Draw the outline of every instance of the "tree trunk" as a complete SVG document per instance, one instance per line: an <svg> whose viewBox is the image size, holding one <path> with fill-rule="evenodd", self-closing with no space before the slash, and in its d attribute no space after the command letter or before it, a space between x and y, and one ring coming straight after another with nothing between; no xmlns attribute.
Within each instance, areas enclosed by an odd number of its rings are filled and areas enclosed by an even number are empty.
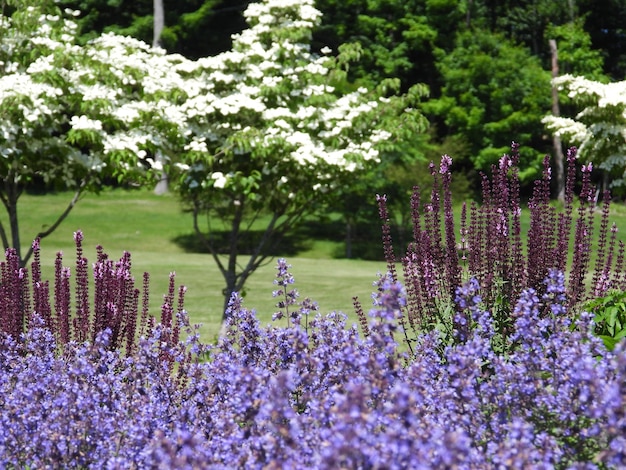
<svg viewBox="0 0 626 470"><path fill-rule="evenodd" d="M346 223L346 258L351 260L352 256L352 239L353 235L352 228L353 227L352 223L350 219L348 219Z"/></svg>
<svg viewBox="0 0 626 470"><path fill-rule="evenodd" d="M153 20L154 18L153 27L153 47L157 47L161 46L161 35L165 25L163 0L154 0L153 5L154 5ZM161 171L160 179L154 190L155 194L160 195L168 192L168 177L165 171ZM164 164L164 159L161 152L157 150L155 157L156 162L162 165Z"/></svg>
<svg viewBox="0 0 626 470"><path fill-rule="evenodd" d="M274 211L268 224L260 237L255 238L255 247L246 263L240 265L238 257L240 248L239 244L242 233L249 233L250 225L244 222L244 212L245 201L244 194L239 197L232 197L233 209L232 219L227 219L230 230L228 245L228 251L225 256L211 238L211 231L210 226L208 235L204 234L199 225L199 216L207 210L199 200L194 201L193 216L194 230L211 254L226 283L223 293L224 297L222 324L221 334L225 333L225 320L227 320L227 307L234 291L244 295L244 286L247 280L268 258L273 258L272 251L286 234L300 221L309 204L305 202L297 209L289 213L283 208ZM256 214L249 214L252 220L256 220L261 213L261 209L255 209Z"/></svg>
<svg viewBox="0 0 626 470"><path fill-rule="evenodd" d="M161 170L160 174L160 178L155 187L154 192L157 195L161 195L167 193L169 189L168 177L165 171ZM157 149L155 157L156 162L160 164L163 167L165 163L165 159L164 159L161 151Z"/></svg>
<svg viewBox="0 0 626 470"><path fill-rule="evenodd" d="M570 17L570 21L572 21L573 22L576 18L576 14L574 0L568 0L568 8Z"/></svg>
<svg viewBox="0 0 626 470"><path fill-rule="evenodd" d="M556 171L557 199L561 202L565 202L565 188L564 165L564 156L560 137L555 133L553 134L554 158ZM558 62L558 53L556 40L552 39L549 41L552 59L552 75L553 79L557 77L559 73ZM552 84L552 114L557 118L560 114L558 92L557 88Z"/></svg>
<svg viewBox="0 0 626 470"><path fill-rule="evenodd" d="M17 207L19 196L19 190L16 184L10 182L7 188L7 209L11 234L11 242L12 246L16 251L17 256L20 260L20 265L24 268L25 263L21 255L21 243L19 229L18 207Z"/></svg>
<svg viewBox="0 0 626 470"><path fill-rule="evenodd" d="M160 42L161 35L164 27L164 11L163 0L154 0L153 6L154 4L153 20L154 18L153 27L153 47L157 47L161 45Z"/></svg>
<svg viewBox="0 0 626 470"><path fill-rule="evenodd" d="M0 191L0 199L5 208L8 218L8 234L4 227L0 222L0 234L5 251L10 247L14 248L18 257L19 257L22 268L25 264L21 254L21 245L19 228L18 207L18 202L21 192L18 181L19 181L16 169L18 164L16 160L8 170L8 174L1 179L3 187Z"/></svg>

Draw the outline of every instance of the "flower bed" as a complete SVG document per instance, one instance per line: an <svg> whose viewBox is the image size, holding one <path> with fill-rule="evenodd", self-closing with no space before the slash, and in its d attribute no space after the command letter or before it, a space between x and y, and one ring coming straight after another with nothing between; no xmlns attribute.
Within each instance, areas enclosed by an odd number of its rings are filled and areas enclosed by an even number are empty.
<svg viewBox="0 0 626 470"><path fill-rule="evenodd" d="M309 301L282 306L283 316L289 318L289 327L261 326L237 295L231 299L227 332L215 346L201 346L183 311L178 316L179 326L189 332L188 340L173 344L167 327L155 326L130 354L110 348L111 328L101 331L94 342L67 342L61 352L53 334L35 316L21 341L4 338L0 358L0 455L5 466L21 468L416 468L621 468L625 465L626 353L620 345L611 353L591 333L591 315L583 314L574 322L566 311L562 273L552 270L540 299L532 289L524 291L514 310L515 330L508 353L496 354L490 344L494 335L491 314L482 310L476 283L470 282L457 290L457 306L477 323L468 337L439 353L437 331L420 336L412 356L401 352L395 339L405 298L402 286L383 275L379 281L366 337L345 325L345 317L336 313L308 318L315 306ZM278 296L293 282L283 259L279 263Z"/></svg>

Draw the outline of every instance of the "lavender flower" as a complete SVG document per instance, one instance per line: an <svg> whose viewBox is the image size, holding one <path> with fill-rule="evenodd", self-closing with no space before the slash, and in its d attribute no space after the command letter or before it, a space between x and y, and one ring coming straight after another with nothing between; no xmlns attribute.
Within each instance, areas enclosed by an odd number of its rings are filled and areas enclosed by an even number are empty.
<svg viewBox="0 0 626 470"><path fill-rule="evenodd" d="M275 320L285 317L298 323L299 321L299 316L297 312L292 310L290 313L290 307L297 304L297 299L299 295L296 289L288 290L288 286L294 283L294 279L289 270L291 267L284 258L280 258L277 263L277 277L274 281L275 285L279 286L278 290L273 291L272 296L280 299L276 305L279 310L272 315L272 319Z"/></svg>
<svg viewBox="0 0 626 470"><path fill-rule="evenodd" d="M52 329L45 318L31 314L27 328L16 336L5 330L0 336L0 461L9 468L245 468L622 468L626 463L626 350L621 343L611 353L591 333L591 314L569 312L565 275L551 269L540 290L522 289L517 304L510 306L514 326L503 349L495 313L488 309L480 282L474 278L455 289L454 313L459 340L446 344L444 332L436 329L415 336L408 355L393 335L403 330L410 301L405 287L389 273L378 278L366 337L361 337L356 326L347 326L347 317L337 311L322 315L310 300L292 304L294 311L315 313L305 328L292 321L287 327L261 326L253 310L245 307L239 294L231 296L225 333L215 345L202 345L179 300L176 310L171 307L176 290L169 288L160 322L154 321L129 350L113 346L117 337L110 317L102 319L106 326L82 342L76 329L70 340ZM101 276L120 288L126 282L128 261L110 264L101 256ZM279 262L279 288L295 284L285 261ZM98 299L113 314L123 300L98 291ZM4 267L6 277L19 274ZM176 331L188 334L181 340Z"/></svg>

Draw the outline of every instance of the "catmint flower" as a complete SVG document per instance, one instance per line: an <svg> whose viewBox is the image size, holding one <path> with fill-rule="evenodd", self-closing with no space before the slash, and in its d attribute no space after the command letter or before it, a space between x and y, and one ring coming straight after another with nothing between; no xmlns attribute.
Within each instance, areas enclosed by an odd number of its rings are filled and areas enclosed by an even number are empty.
<svg viewBox="0 0 626 470"><path fill-rule="evenodd" d="M397 318L401 311L406 305L406 296L404 286L399 282L393 280L390 273L379 277L379 281L375 284L377 287L377 292L373 294L373 303L375 307L380 307L372 309L372 316L393 320Z"/></svg>

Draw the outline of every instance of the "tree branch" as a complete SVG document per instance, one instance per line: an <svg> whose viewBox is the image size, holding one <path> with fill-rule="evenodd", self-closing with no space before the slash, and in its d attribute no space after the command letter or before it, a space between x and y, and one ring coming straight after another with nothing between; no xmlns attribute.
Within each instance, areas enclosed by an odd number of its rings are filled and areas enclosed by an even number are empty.
<svg viewBox="0 0 626 470"><path fill-rule="evenodd" d="M51 226L47 230L41 231L37 234L35 238L42 239L46 237L55 231L58 227L67 217L78 201L82 193L88 182L88 177L82 180L80 185L66 208L63 212ZM24 265L26 264L33 253L32 243L25 257L23 258L22 263Z"/></svg>
<svg viewBox="0 0 626 470"><path fill-rule="evenodd" d="M257 269L269 258L274 258L269 253L278 245L285 235L303 216L306 211L309 207L314 198L310 198L305 203L301 204L297 210L286 216L285 220L278 224L277 223L280 217L284 216L284 212L275 212L270 222L264 232L248 262L247 266L238 276L237 288L240 289L251 274ZM272 241L272 237L278 232L278 236ZM271 241L270 246L265 250L266 244Z"/></svg>

